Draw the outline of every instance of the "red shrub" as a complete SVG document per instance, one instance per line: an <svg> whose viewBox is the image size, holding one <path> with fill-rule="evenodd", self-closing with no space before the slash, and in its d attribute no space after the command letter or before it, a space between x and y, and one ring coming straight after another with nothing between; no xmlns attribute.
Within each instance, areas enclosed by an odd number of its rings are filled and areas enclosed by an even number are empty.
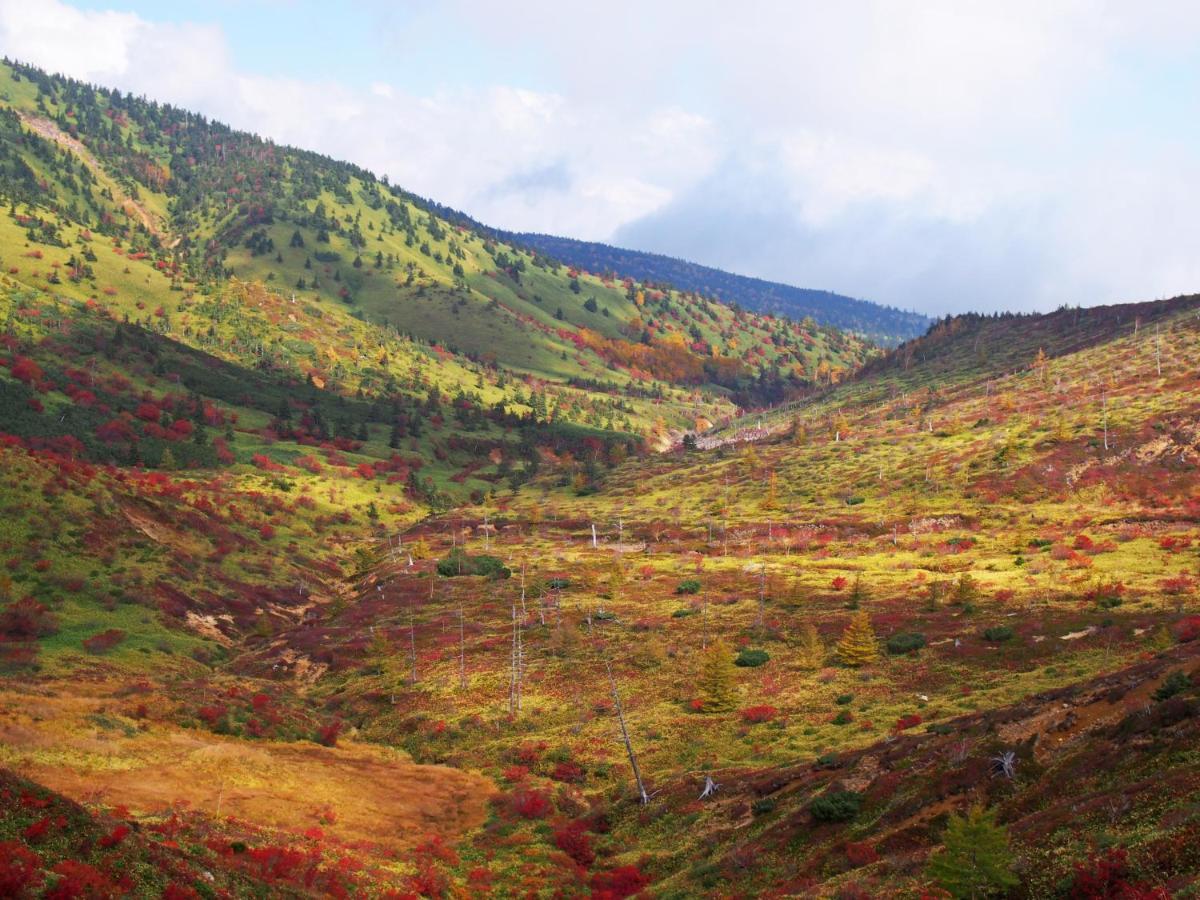
<svg viewBox="0 0 1200 900"><path fill-rule="evenodd" d="M276 462L269 457L263 454L254 454L251 461L253 465L266 471L277 472L283 472L285 467Z"/></svg>
<svg viewBox="0 0 1200 900"><path fill-rule="evenodd" d="M529 775L529 767L518 765L513 765L507 767L502 774L502 778L509 783L513 783L523 781Z"/></svg>
<svg viewBox="0 0 1200 900"><path fill-rule="evenodd" d="M1160 581L1160 587L1164 594L1175 596L1183 595L1191 592L1195 586L1193 580L1185 574L1180 575Z"/></svg>
<svg viewBox="0 0 1200 900"><path fill-rule="evenodd" d="M437 860L451 866L458 866L459 858L455 850L445 844L444 838L440 835L433 835L417 845L414 851L419 856L432 860Z"/></svg>
<svg viewBox="0 0 1200 900"><path fill-rule="evenodd" d="M82 642L84 649L88 652L94 654L102 654L114 648L125 640L127 634L121 629L109 629L86 639Z"/></svg>
<svg viewBox="0 0 1200 900"><path fill-rule="evenodd" d="M577 819L556 829L554 833L554 842L556 847L568 855L580 866L589 867L596 857L591 845L591 839L587 831L585 823Z"/></svg>
<svg viewBox="0 0 1200 900"><path fill-rule="evenodd" d="M628 865L594 874L591 880L592 894L593 900L622 900L639 892L651 883L651 879L636 866Z"/></svg>
<svg viewBox="0 0 1200 900"><path fill-rule="evenodd" d="M78 900L78 898L105 898L118 895L115 887L100 871L84 863L69 859L61 862L51 870L61 878L44 896L45 900Z"/></svg>
<svg viewBox="0 0 1200 900"><path fill-rule="evenodd" d="M1164 888L1144 886L1129 882L1128 852L1120 848L1111 848L1102 855L1095 855L1085 862L1075 864L1075 872L1068 896L1073 900L1141 900L1169 900L1170 896Z"/></svg>
<svg viewBox="0 0 1200 900"><path fill-rule="evenodd" d="M339 720L335 720L317 729L316 741L321 744L328 747L335 747L342 727L342 722Z"/></svg>
<svg viewBox="0 0 1200 900"><path fill-rule="evenodd" d="M1178 622L1172 627L1172 631L1176 638L1181 643L1185 643L1194 641L1200 638L1200 615L1193 615L1185 618Z"/></svg>
<svg viewBox="0 0 1200 900"><path fill-rule="evenodd" d="M583 781L584 777L584 769L577 763L570 761L558 762L549 777L557 781L574 784Z"/></svg>
<svg viewBox="0 0 1200 900"><path fill-rule="evenodd" d="M778 709L770 705L759 705L742 709L741 714L742 718L746 723L755 724L768 722L773 720L778 714Z"/></svg>
<svg viewBox="0 0 1200 900"><path fill-rule="evenodd" d="M449 879L430 862L422 859L418 864L418 869L416 873L409 877L409 886L415 895L422 897L444 897L449 889Z"/></svg>
<svg viewBox="0 0 1200 900"><path fill-rule="evenodd" d="M161 414L160 408L155 404L151 402L142 402L137 407L134 414L139 419L145 422L158 422Z"/></svg>
<svg viewBox="0 0 1200 900"><path fill-rule="evenodd" d="M840 591L845 588L848 583L847 579L842 576L837 576L831 580L831 588L836 591Z"/></svg>
<svg viewBox="0 0 1200 900"><path fill-rule="evenodd" d="M257 865L260 876L269 880L289 879L296 875L298 868L306 861L306 854L301 850L272 846L250 849L246 854L250 860Z"/></svg>
<svg viewBox="0 0 1200 900"><path fill-rule="evenodd" d="M52 819L48 816L45 816L30 824L23 830L22 835L27 842L32 843L36 843L42 840L49 832L53 824Z"/></svg>
<svg viewBox="0 0 1200 900"><path fill-rule="evenodd" d="M516 750L515 757L518 763L529 766L538 762L546 747L545 743L533 744L526 743L522 745Z"/></svg>
<svg viewBox="0 0 1200 900"><path fill-rule="evenodd" d="M162 896L162 900L200 900L201 896L198 892L189 886L171 882L167 886L164 890Z"/></svg>
<svg viewBox="0 0 1200 900"><path fill-rule="evenodd" d="M43 371L38 364L28 357L19 356L14 359L11 365L10 372L13 377L28 385L33 385L43 379L44 375Z"/></svg>
<svg viewBox="0 0 1200 900"><path fill-rule="evenodd" d="M921 724L923 720L919 714L907 714L897 719L895 726L895 730L900 731L915 727Z"/></svg>
<svg viewBox="0 0 1200 900"><path fill-rule="evenodd" d="M37 854L16 842L0 842L0 896L18 898L36 895L44 879L41 870L41 861Z"/></svg>
<svg viewBox="0 0 1200 900"><path fill-rule="evenodd" d="M118 824L111 833L100 839L99 844L100 848L110 848L119 845L130 834L130 829L127 825Z"/></svg>
<svg viewBox="0 0 1200 900"><path fill-rule="evenodd" d="M845 851L848 862L855 867L859 867L872 864L878 860L878 854L873 845L868 842L851 842L846 845Z"/></svg>
<svg viewBox="0 0 1200 900"><path fill-rule="evenodd" d="M517 790L510 796L509 801L511 811L522 818L529 819L542 819L549 813L551 806L550 798L545 792L534 789Z"/></svg>
<svg viewBox="0 0 1200 900"><path fill-rule="evenodd" d="M226 708L222 705L201 706L197 711L197 716L210 727L215 727L220 720L226 715Z"/></svg>
<svg viewBox="0 0 1200 900"><path fill-rule="evenodd" d="M29 640L52 635L58 631L58 621L46 606L29 596L11 603L0 615L0 637L19 640Z"/></svg>

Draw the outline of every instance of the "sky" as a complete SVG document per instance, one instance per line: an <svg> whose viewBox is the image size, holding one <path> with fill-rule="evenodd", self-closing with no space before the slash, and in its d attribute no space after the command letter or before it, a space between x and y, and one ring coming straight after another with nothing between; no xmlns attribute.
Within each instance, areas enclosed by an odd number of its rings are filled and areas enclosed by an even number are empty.
<svg viewBox="0 0 1200 900"><path fill-rule="evenodd" d="M195 110L271 139L358 163L406 188L501 228L557 234L674 255L745 274L843 293L933 315L964 311L1035 310L1162 297L1200 290L1200 5L1179 2L852 0L844 3L681 0L401 0L337 3L282 0L139 2L132 0L0 0L0 53L43 68Z"/></svg>

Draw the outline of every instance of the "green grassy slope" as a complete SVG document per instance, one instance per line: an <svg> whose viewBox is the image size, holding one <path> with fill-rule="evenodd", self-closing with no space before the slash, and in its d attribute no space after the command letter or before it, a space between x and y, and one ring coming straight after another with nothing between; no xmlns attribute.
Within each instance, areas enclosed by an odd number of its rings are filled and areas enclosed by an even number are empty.
<svg viewBox="0 0 1200 900"><path fill-rule="evenodd" d="M771 401L856 367L871 351L862 341L832 330L744 313L687 293L579 274L541 256L513 248L438 217L422 201L354 166L276 145L181 111L48 76L30 68L0 67L4 155L12 220L29 241L67 249L77 239L72 225L106 237L119 236L158 271L160 279L114 278L89 259L74 267L81 290L111 289L149 294L142 302L163 303L164 288L219 290L233 277L259 283L299 303L313 303L334 317L356 317L377 327L439 345L489 368L498 366L520 377L578 384L611 397L626 393L668 394L672 385L731 395L745 402Z"/></svg>

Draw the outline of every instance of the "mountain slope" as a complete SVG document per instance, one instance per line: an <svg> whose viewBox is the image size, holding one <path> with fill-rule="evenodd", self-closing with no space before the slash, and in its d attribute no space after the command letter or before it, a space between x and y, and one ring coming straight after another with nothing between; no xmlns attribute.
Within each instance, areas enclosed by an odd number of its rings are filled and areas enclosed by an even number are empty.
<svg viewBox="0 0 1200 900"><path fill-rule="evenodd" d="M145 302L170 306L171 292L219 291L232 277L259 284L298 303L320 304L325 316L358 318L387 332L434 344L490 370L501 369L521 379L580 386L613 399L623 393L658 395L673 386L702 389L719 407L725 394L747 402L776 400L818 381L818 371L849 371L865 360L870 348L852 336L733 310L665 286L653 290L568 271L557 263L497 241L491 234L440 218L430 205L357 167L261 140L184 111L10 65L0 70L3 160L12 224L46 248L81 246L78 231L126 240L133 256L153 267L158 278L101 280L94 259L72 266L69 252L52 260L70 274L57 289L83 296L97 291L142 294ZM21 239L0 234L0 249Z"/></svg>
<svg viewBox="0 0 1200 900"><path fill-rule="evenodd" d="M610 272L650 282L669 283L691 291L760 312L786 316L796 320L810 318L822 324L857 333L886 346L917 336L927 328L929 321L925 316L826 291L807 289L734 273L667 256L537 233L514 233L507 236L514 242L592 272Z"/></svg>

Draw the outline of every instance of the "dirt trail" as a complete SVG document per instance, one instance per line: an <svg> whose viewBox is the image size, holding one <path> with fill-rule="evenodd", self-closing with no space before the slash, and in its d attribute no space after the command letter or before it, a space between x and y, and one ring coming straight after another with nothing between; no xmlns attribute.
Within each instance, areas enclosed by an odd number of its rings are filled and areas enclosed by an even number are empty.
<svg viewBox="0 0 1200 900"><path fill-rule="evenodd" d="M153 814L178 806L296 832L318 825L318 812L327 808L336 814L336 822L319 824L330 837L346 842L366 842L396 849L409 847L435 832L450 840L483 823L494 786L481 776L446 767L413 764L400 754L370 745L345 744L331 749L308 743L251 742L155 723L143 732L110 715L124 704L99 691L89 696L56 696L49 692L0 691L0 763L77 801L123 804L136 814Z"/></svg>
<svg viewBox="0 0 1200 900"><path fill-rule="evenodd" d="M100 179L110 188L115 199L126 213L139 219L146 229L168 246L173 246L168 233L148 210L138 202L127 196L118 183L108 175L94 155L79 140L64 132L51 119L22 112L18 112L23 124L40 136L69 150L74 154Z"/></svg>

